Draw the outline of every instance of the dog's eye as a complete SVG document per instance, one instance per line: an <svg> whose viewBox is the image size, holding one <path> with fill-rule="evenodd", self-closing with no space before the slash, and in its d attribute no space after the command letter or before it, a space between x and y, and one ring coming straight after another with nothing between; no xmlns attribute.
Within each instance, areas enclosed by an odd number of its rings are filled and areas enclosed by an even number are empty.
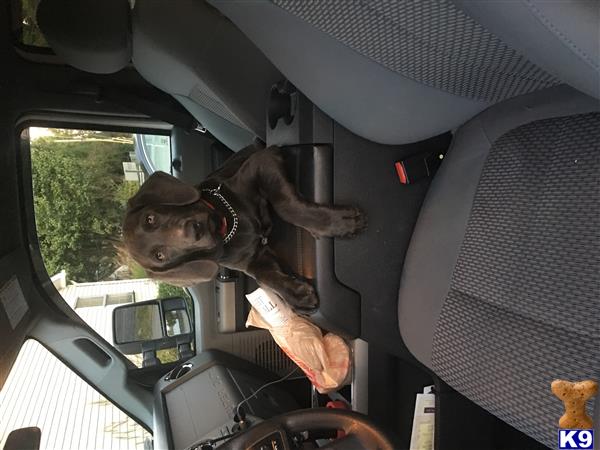
<svg viewBox="0 0 600 450"><path fill-rule="evenodd" d="M146 224L151 225L155 224L155 216L152 214L150 214L146 216L145 221Z"/></svg>
<svg viewBox="0 0 600 450"><path fill-rule="evenodd" d="M164 261L165 259L165 254L161 251L157 251L155 254L155 258L160 261Z"/></svg>

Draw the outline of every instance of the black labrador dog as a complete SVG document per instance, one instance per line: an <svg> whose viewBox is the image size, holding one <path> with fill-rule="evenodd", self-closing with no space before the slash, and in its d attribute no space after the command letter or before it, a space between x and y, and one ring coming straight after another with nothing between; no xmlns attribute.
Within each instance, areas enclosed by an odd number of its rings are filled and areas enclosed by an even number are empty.
<svg viewBox="0 0 600 450"><path fill-rule="evenodd" d="M129 254L154 278L182 286L188 286L213 279L217 274L219 265L241 271L254 278L260 286L271 289L299 312L310 312L319 305L313 286L307 281L285 271L267 242L271 224L268 203L283 220L309 231L315 237L352 237L365 228L366 222L360 210L354 207L326 206L309 202L299 197L294 186L287 179L280 149L276 147L265 148L250 146L233 155L221 168L213 173L199 186L188 185L165 173L158 172L149 177L136 195L129 200L123 228L124 245Z"/></svg>

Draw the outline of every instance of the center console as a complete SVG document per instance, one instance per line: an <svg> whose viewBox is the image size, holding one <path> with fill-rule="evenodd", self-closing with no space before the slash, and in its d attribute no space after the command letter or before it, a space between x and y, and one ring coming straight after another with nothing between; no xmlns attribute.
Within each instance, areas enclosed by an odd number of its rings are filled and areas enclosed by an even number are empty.
<svg viewBox="0 0 600 450"><path fill-rule="evenodd" d="M266 383L273 380L272 375L259 367L244 360L219 351L205 351L181 364L160 379L154 389L155 402L154 409L154 448L185 449L200 441L227 436L236 430L235 410L238 404L248 398ZM262 390L254 397L244 402L243 406L247 421L253 423L299 408L296 403L289 394L275 386L271 386Z"/></svg>

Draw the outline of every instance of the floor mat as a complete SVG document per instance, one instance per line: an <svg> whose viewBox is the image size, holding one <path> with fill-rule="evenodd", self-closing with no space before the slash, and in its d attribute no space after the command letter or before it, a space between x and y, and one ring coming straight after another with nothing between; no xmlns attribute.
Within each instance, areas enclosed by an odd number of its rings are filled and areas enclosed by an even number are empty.
<svg viewBox="0 0 600 450"><path fill-rule="evenodd" d="M335 239L335 266L338 279L361 294L362 316L361 337L372 345L377 345L389 352L401 356L406 356L407 352L401 341L397 320L397 305L398 291L403 261L419 211L429 184L427 179L412 185L400 185L394 164L412 154L422 152L447 149L450 142L450 133L420 143L398 146L381 145L359 138L337 124L334 130L334 198L336 204L354 204L363 209L368 217L368 229L353 240Z"/></svg>

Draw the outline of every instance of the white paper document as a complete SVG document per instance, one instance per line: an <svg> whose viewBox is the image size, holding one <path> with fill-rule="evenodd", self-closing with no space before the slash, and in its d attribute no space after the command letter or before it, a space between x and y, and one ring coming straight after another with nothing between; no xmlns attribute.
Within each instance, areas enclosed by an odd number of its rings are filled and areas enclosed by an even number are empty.
<svg viewBox="0 0 600 450"><path fill-rule="evenodd" d="M410 450L433 450L434 446L434 429L435 407L435 394L432 393L433 386L427 386L422 393L418 393L416 397L414 417L411 437Z"/></svg>

